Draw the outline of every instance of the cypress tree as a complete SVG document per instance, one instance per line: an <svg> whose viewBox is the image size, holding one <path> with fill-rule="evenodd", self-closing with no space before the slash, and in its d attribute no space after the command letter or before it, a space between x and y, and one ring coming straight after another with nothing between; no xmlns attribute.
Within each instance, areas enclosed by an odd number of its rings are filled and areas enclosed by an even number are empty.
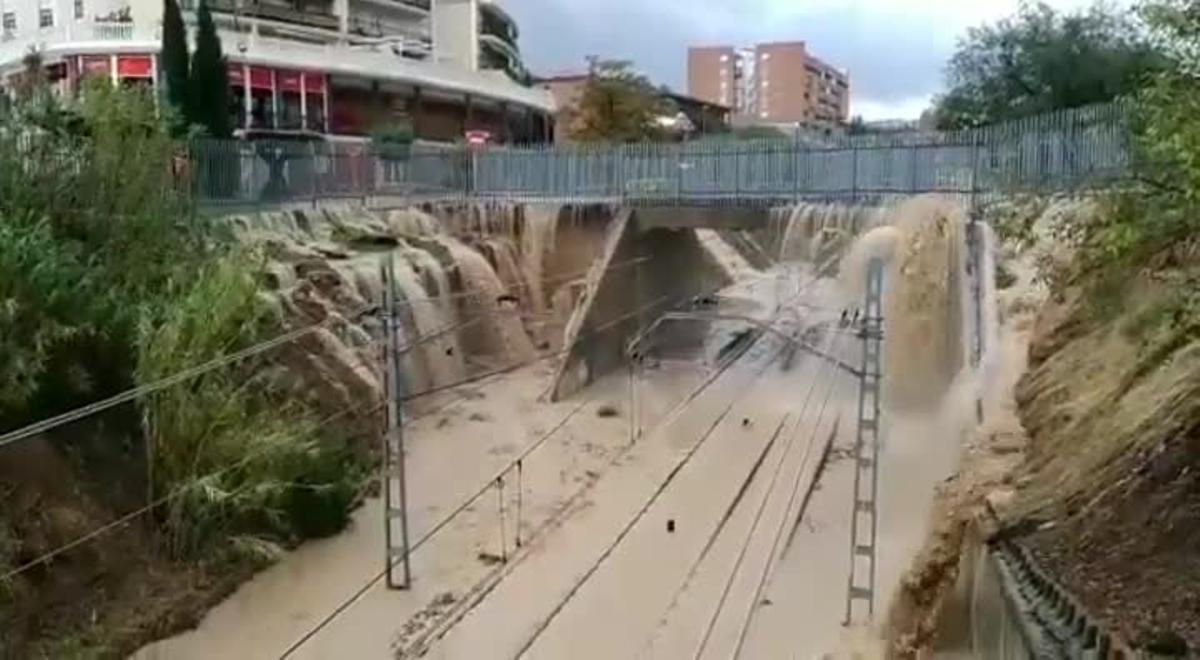
<svg viewBox="0 0 1200 660"><path fill-rule="evenodd" d="M186 94L188 83L189 67L187 37L179 5L176 0L164 0L163 26L161 50L161 57L166 87L166 96L168 104L176 111L180 126L186 126L189 119L186 115Z"/></svg>
<svg viewBox="0 0 1200 660"><path fill-rule="evenodd" d="M227 69L219 38L206 0L200 0L197 13L196 48L192 58L187 93L187 115L190 122L199 124L205 128L209 136L216 138L230 138L233 130L229 116L230 93Z"/></svg>

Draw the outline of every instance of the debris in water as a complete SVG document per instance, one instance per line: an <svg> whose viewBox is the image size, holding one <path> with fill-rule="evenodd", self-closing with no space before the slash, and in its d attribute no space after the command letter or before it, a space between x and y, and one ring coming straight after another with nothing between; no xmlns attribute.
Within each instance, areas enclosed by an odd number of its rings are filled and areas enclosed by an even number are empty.
<svg viewBox="0 0 1200 660"><path fill-rule="evenodd" d="M742 426L744 427L748 427L751 425L751 421L748 417L744 417L742 421Z"/></svg>
<svg viewBox="0 0 1200 660"><path fill-rule="evenodd" d="M497 565L503 563L505 561L501 556L485 551L481 551L477 553L477 559L483 563L489 565Z"/></svg>
<svg viewBox="0 0 1200 660"><path fill-rule="evenodd" d="M469 415L469 420L479 422L486 422L491 421L492 418L488 415L480 412L476 412Z"/></svg>
<svg viewBox="0 0 1200 660"><path fill-rule="evenodd" d="M602 404L597 410L597 416L603 418L619 417L619 410L614 406L610 404Z"/></svg>
<svg viewBox="0 0 1200 660"><path fill-rule="evenodd" d="M668 533L674 533L675 529L675 519L668 519L666 527Z"/></svg>

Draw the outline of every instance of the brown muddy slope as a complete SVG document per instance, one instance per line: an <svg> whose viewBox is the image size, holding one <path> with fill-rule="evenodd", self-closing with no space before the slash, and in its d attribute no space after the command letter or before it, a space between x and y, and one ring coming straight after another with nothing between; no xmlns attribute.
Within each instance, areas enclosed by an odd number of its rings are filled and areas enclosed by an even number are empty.
<svg viewBox="0 0 1200 660"><path fill-rule="evenodd" d="M936 648L962 648L963 640L948 639L946 633L968 629L954 618L964 594L956 593L964 545L998 532L1029 547L1042 566L1081 600L1088 610L1125 644L1200 648L1200 450L1200 283L1186 254L1163 255L1137 270L1079 273L1052 233L1057 218L1087 215L1089 206L1067 203L1032 218L1036 235L1026 244L1007 247L1020 256L1003 264L1021 283L1000 293L1001 341L1011 340L1017 369L1014 388L1006 375L985 395L986 423L969 436L960 473L941 486L926 548L905 579L889 618L890 653L897 657L921 657ZM1034 283L1028 295L1004 298Z"/></svg>
<svg viewBox="0 0 1200 660"><path fill-rule="evenodd" d="M1036 557L1108 627L1136 646L1163 639L1185 639L1193 650L1200 649L1200 470L1200 349L1190 304L1195 281L1180 272L1144 271L1112 290L1077 288L1052 297L1042 310L1030 351L1030 368L1016 388L1021 420L1030 437L1029 454L1018 479L1018 496L1007 524L1033 551Z"/></svg>

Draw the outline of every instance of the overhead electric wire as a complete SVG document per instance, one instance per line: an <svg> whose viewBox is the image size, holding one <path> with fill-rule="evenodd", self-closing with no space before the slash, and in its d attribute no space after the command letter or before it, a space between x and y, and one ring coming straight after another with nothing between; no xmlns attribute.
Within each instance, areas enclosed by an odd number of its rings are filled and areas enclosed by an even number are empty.
<svg viewBox="0 0 1200 660"><path fill-rule="evenodd" d="M22 564L4 573L0 578L0 584L28 570L125 525L139 517L178 498L193 488L196 482L221 476L247 465L255 459L270 453L276 447L266 446L245 456L234 463L209 473L195 477L192 481L177 488L145 505ZM346 408L323 419L315 425L313 429L319 429L352 413L359 412L370 407L363 405ZM371 413L382 407L383 402L375 402Z"/></svg>
<svg viewBox="0 0 1200 660"><path fill-rule="evenodd" d="M743 354L739 353L726 358L700 383L696 385L688 396L673 407L660 421L655 423L649 433L651 435L659 429L669 425L702 393ZM545 531L556 523L559 516L572 508L591 487L585 485L564 502L545 520L532 531L530 538L537 538ZM499 581L493 581L491 585L472 596L469 607L454 616L454 621L460 620L472 609L497 585ZM628 443L619 451L602 467L602 474L622 460L636 444ZM513 561L506 564L499 569L500 580L514 569L517 562ZM439 624L442 630L430 634L437 636L444 634L447 623ZM428 640L419 640L413 645L424 646ZM492 579L492 576L485 576L484 580Z"/></svg>
<svg viewBox="0 0 1200 660"><path fill-rule="evenodd" d="M388 574L386 568L373 576L334 608L328 615L281 653L280 658L288 658L356 603ZM493 486L497 477L492 477L423 535L407 550L406 555L410 556ZM516 364L417 394L405 399L409 400L479 382L488 378L507 373L528 365L569 352L569 348L532 360ZM730 358L710 375L666 416L655 428L661 428L673 421L742 354L738 353ZM651 303L594 328L591 332L597 332L658 304L670 296L664 296ZM526 449L497 475L502 476L515 465L518 460L524 460L532 453L532 449ZM698 444L674 470L668 480L674 476L698 449ZM566 419L535 443L539 446L552 434L566 424ZM593 399L589 398L572 410L571 416ZM679 297L679 300L691 299L693 295ZM736 401L736 397L722 417L730 410ZM765 361L768 367L775 359Z"/></svg>
<svg viewBox="0 0 1200 660"><path fill-rule="evenodd" d="M693 561L684 579L675 590L669 603L659 620L664 622L669 614L676 607L679 598L686 589L722 533L746 494L789 419L789 414L785 414L760 452L758 457L747 474L734 497L727 506L717 525L710 534L701 551ZM662 630L661 626L653 632L643 645L643 650L652 647L658 632ZM639 653L639 657L643 657L645 653Z"/></svg>
<svg viewBox="0 0 1200 660"><path fill-rule="evenodd" d="M516 458L512 460L479 488L461 502L404 551L409 557L494 486L497 480L501 478L558 432L567 425L572 418L586 407L593 399L589 398L572 408L556 425L525 448ZM319 622L293 643L279 657L287 658L314 637L376 585L387 575L387 568L374 575Z"/></svg>
<svg viewBox="0 0 1200 660"><path fill-rule="evenodd" d="M135 387L114 395L5 433L0 434L0 448L19 441L132 401L144 396L187 381L225 366L245 360L301 338L327 324L336 317L331 316L316 322L312 323L232 353L218 357L150 383ZM378 308L378 304L369 304L352 312L343 318L357 318L373 312ZM648 259L647 256L610 265L605 270ZM454 296L478 295L478 292L463 292ZM416 299L414 302L438 300L438 298Z"/></svg>
<svg viewBox="0 0 1200 660"><path fill-rule="evenodd" d="M727 405L696 442L674 466L644 504L623 528L613 542L607 546L601 555L573 585L566 595L538 625L514 656L518 658L526 653L567 604L608 558L665 491L683 469L707 442L734 407L750 390L746 387L737 392ZM782 347L768 360L764 361L763 366L752 378L751 383L757 380L774 361L782 351Z"/></svg>
<svg viewBox="0 0 1200 660"><path fill-rule="evenodd" d="M722 588L721 594L705 626L704 632L692 656L695 660L701 658L707 646L731 590L734 581L742 565L763 515L772 496L774 487L798 436L799 429L818 382L824 379L817 377L810 382L808 390L796 416L796 421L787 444L781 455L771 479L756 510L750 529L729 572ZM819 369L818 376L823 375L831 363L827 363ZM835 343L831 337L827 344L826 350ZM803 464L798 472L802 472Z"/></svg>
<svg viewBox="0 0 1200 660"><path fill-rule="evenodd" d="M792 517L791 514L798 495L805 467L808 461L808 450L806 449L804 460L796 476L788 502L774 537L767 560L764 564L753 596L749 603L745 616L740 626L737 641L731 656L733 658L739 657L747 635L751 622L756 611L766 584L778 560L780 545L783 540L783 533ZM835 389L839 389L839 384L834 381L826 392L809 438L808 449L815 443L826 408Z"/></svg>

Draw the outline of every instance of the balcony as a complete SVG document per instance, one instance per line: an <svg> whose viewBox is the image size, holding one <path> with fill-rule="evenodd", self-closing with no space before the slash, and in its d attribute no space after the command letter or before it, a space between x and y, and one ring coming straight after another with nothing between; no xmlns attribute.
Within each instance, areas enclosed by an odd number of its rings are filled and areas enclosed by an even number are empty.
<svg viewBox="0 0 1200 660"><path fill-rule="evenodd" d="M431 0L359 0L376 6L399 11L414 16L422 18L427 18L431 10Z"/></svg>
<svg viewBox="0 0 1200 660"><path fill-rule="evenodd" d="M71 44L78 42L113 41L139 46L144 45L152 47L161 39L158 28L149 28L129 22L102 20L73 22L35 30L0 32L0 65L19 63L32 47L52 55L59 48L71 49Z"/></svg>
<svg viewBox="0 0 1200 660"><path fill-rule="evenodd" d="M490 37L503 42L509 46L513 52L518 52L518 44L519 32L514 20L498 6L494 4L489 3L480 5L480 35Z"/></svg>
<svg viewBox="0 0 1200 660"><path fill-rule="evenodd" d="M484 70L503 70L514 82L528 87L531 83L531 77L518 54L506 43L488 35L482 35L480 41L479 67Z"/></svg>
<svg viewBox="0 0 1200 660"><path fill-rule="evenodd" d="M431 0L388 0L391 2L409 8L420 10L427 13L431 10Z"/></svg>
<svg viewBox="0 0 1200 660"><path fill-rule="evenodd" d="M209 0L208 4L211 10L219 13L232 14L239 17L256 17L290 24L336 31L339 29L339 19L331 11L329 2L308 2L297 0L287 4L278 4L262 2L258 0L247 0L239 4L238 0ZM185 10L195 9L196 0L184 0L182 5Z"/></svg>

